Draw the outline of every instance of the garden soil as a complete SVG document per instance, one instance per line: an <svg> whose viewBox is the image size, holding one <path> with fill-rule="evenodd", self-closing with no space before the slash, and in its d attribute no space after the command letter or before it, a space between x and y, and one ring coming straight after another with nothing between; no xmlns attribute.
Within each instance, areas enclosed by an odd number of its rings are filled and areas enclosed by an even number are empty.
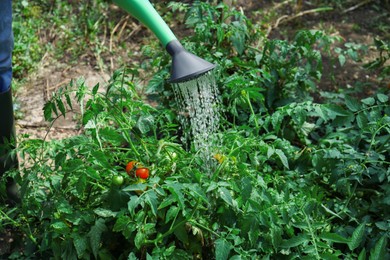
<svg viewBox="0 0 390 260"><path fill-rule="evenodd" d="M68 84L72 79L85 78L87 86L92 87L99 83L104 86L117 65L102 69L89 62L93 57L81 60L75 64L68 64L65 57L61 61L45 55L42 60L38 70L34 74L30 75L23 86L16 93L16 103L19 107L17 121L17 131L19 136L26 134L33 138L61 139L78 134L81 130L78 123L76 114L68 114L66 118L58 118L48 133L49 125L45 122L42 109L44 104L57 89ZM284 6L273 1L252 1L242 0L237 2L236 6L257 23L266 12L278 12L278 16L271 24L269 38L289 39L298 29L320 29L325 30L333 35L341 37L347 42L351 42L368 45L372 45L375 37L379 32L372 30L371 21L380 14L370 3L344 13L339 12L321 13L317 12L305 14L284 22L282 18L277 25L276 20L282 17L291 18L306 10L310 10L313 6L298 5L292 6ZM348 62L341 69L337 64L331 63L331 57L324 57L324 75L334 72L335 79L324 77L318 87L326 91L333 91L341 85L351 88L354 82L375 82L377 76L373 73L369 73L361 68L363 63L356 63ZM129 48L133 50L141 50L135 34L130 41L134 41ZM172 29L179 37L191 32L180 27ZM370 48L364 57L368 59L374 59L376 54ZM136 55L129 62L134 62L141 58ZM109 65L112 61L112 57L104 62ZM374 90L366 88L366 94ZM145 37L145 34L138 34L138 37ZM153 35L148 35L153 41ZM390 20L383 23L390 24Z"/></svg>

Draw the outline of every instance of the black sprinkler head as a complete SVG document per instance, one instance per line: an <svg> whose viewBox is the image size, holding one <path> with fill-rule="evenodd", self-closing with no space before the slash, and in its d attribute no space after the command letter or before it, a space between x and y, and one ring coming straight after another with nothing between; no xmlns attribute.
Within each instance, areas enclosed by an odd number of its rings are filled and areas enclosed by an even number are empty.
<svg viewBox="0 0 390 260"><path fill-rule="evenodd" d="M170 83L177 83L191 80L198 77L215 68L215 65L205 60L200 58L184 49L178 40L173 40L167 44L166 47L167 52L172 56L172 61L171 74Z"/></svg>

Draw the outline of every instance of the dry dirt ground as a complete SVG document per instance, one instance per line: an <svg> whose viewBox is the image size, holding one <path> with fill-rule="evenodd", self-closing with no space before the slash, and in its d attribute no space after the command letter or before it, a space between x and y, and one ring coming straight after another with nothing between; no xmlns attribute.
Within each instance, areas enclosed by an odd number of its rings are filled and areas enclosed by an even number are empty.
<svg viewBox="0 0 390 260"><path fill-rule="evenodd" d="M370 22L377 16L382 15L373 5L373 1L365 1L368 3L346 12L332 12L328 14L315 12L298 15L314 7L304 3L300 5L290 6L284 6L273 1L236 1L235 7L240 9L255 19L260 19L266 11L279 11L278 15L271 24L270 37L275 38L285 38L294 33L294 28L321 29L341 37L347 42L352 42L371 45L378 32L371 30L372 26ZM71 65L48 56L44 56L38 70L30 76L22 88L17 92L16 97L17 102L20 106L21 117L17 121L17 131L19 135L24 134L40 138L46 136L48 124L44 120L42 108L44 104L55 90L67 84L73 79L84 77L87 85L92 87L97 83L105 84L112 73L111 69L103 70L81 60L75 65ZM335 72L338 86L325 77L319 87L326 90L333 90L343 84L347 85L357 81L375 80L376 76L361 69L361 64L349 63L341 69L334 65L324 67ZM65 138L79 133L77 122L71 114L66 118L60 118L49 132L47 138ZM373 59L376 54L371 51L364 56ZM384 23L390 24L389 15L386 14ZM137 46L134 41L133 49L140 49L141 46ZM283 16L288 18L279 20Z"/></svg>

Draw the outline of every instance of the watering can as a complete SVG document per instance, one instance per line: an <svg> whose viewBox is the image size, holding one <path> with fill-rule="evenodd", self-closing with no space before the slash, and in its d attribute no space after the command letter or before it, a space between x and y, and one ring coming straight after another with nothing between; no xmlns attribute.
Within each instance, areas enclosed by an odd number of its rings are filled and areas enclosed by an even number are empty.
<svg viewBox="0 0 390 260"><path fill-rule="evenodd" d="M151 30L158 38L172 58L171 74L170 83L178 83L195 79L213 69L215 65L185 50L171 30L148 0L113 0L117 5L128 12Z"/></svg>

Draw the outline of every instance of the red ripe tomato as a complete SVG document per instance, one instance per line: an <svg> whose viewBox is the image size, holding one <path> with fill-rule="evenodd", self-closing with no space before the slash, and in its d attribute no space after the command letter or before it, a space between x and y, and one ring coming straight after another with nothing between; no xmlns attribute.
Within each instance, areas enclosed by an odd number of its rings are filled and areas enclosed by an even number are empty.
<svg viewBox="0 0 390 260"><path fill-rule="evenodd" d="M149 169L147 168L138 168L136 171L136 176L137 176L142 179L147 179L149 176Z"/></svg>
<svg viewBox="0 0 390 260"><path fill-rule="evenodd" d="M129 162L126 166L126 171L128 175L131 175L131 171L132 171L136 163L136 161L133 161Z"/></svg>

